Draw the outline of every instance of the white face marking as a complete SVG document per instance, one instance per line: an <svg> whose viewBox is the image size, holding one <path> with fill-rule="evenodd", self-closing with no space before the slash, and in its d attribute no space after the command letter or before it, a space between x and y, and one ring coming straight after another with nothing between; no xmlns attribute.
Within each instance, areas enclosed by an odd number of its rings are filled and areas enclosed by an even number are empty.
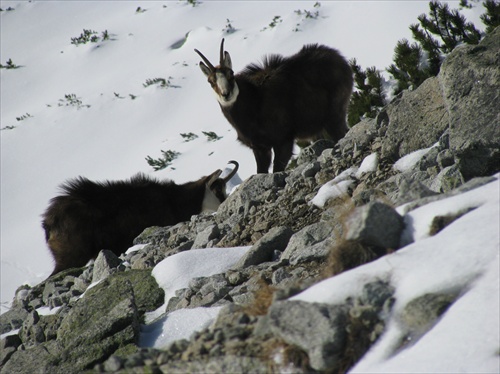
<svg viewBox="0 0 500 374"><path fill-rule="evenodd" d="M217 99L220 104L225 107L233 105L235 102L239 93L239 89L235 81L234 86L232 92L230 86L230 85L224 74L220 72L216 72L216 83L218 90L221 94L214 91ZM224 98L223 94L229 93L229 96L225 97Z"/></svg>
<svg viewBox="0 0 500 374"><path fill-rule="evenodd" d="M205 188L205 193L204 198L202 204L202 212L216 212L221 203L210 188L207 185Z"/></svg>

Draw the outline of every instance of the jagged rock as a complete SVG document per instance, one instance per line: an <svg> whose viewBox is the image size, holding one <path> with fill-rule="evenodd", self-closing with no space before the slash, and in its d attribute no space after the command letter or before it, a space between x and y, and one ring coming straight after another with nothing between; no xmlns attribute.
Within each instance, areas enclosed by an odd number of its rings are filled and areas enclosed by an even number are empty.
<svg viewBox="0 0 500 374"><path fill-rule="evenodd" d="M19 337L27 347L32 346L45 341L45 335L42 327L37 323L40 321L40 317L36 311L32 311L34 312L29 313L22 326L19 332Z"/></svg>
<svg viewBox="0 0 500 374"><path fill-rule="evenodd" d="M380 202L372 202L362 207L356 208L352 215L347 220L346 240L357 241L369 245L390 249L395 249L399 248L400 237L404 227L404 219L392 207Z"/></svg>
<svg viewBox="0 0 500 374"><path fill-rule="evenodd" d="M365 150L370 143L374 140L377 134L377 122L373 119L363 119L363 120L351 128L344 138L340 139L338 143L339 149L344 153L352 152L356 149L358 151Z"/></svg>
<svg viewBox="0 0 500 374"><path fill-rule="evenodd" d="M22 343L22 342L18 335L9 335L0 340L0 367L4 365L4 364Z"/></svg>
<svg viewBox="0 0 500 374"><path fill-rule="evenodd" d="M279 260L289 260L297 256L297 252L310 249L312 245L324 241L331 236L333 229L332 224L322 221L308 226L293 235L290 240L286 248L282 254Z"/></svg>
<svg viewBox="0 0 500 374"><path fill-rule="evenodd" d="M151 274L151 269L144 270L132 270L125 272L120 272L112 275L112 282L128 282L132 285L134 297L134 302L139 313L154 311L164 303L164 290L159 287L155 279Z"/></svg>
<svg viewBox="0 0 500 374"><path fill-rule="evenodd" d="M474 189L497 180L495 177L479 177L470 180L459 187L451 191L441 194L437 194L415 200L405 205L404 213L411 211L429 203L447 198L448 197L457 195Z"/></svg>
<svg viewBox="0 0 500 374"><path fill-rule="evenodd" d="M94 263L94 268L93 272L92 283L95 283L109 276L113 271L115 269L121 264L121 260L111 251L107 250L103 250L99 252L99 253Z"/></svg>
<svg viewBox="0 0 500 374"><path fill-rule="evenodd" d="M291 229L287 227L275 227L255 243L238 262L233 268L236 269L241 268L245 268L251 265L256 265L265 262L273 260L274 251L283 251L286 247L293 233Z"/></svg>
<svg viewBox="0 0 500 374"><path fill-rule="evenodd" d="M464 183L464 178L461 173L457 165L453 165L444 168L433 180L430 186L430 189L436 192L447 192L452 190L456 188Z"/></svg>
<svg viewBox="0 0 500 374"><path fill-rule="evenodd" d="M304 248L300 251L296 251L290 255L288 260L291 265L296 265L304 263L309 263L314 261L318 262L322 262L327 259L332 248L339 239L338 235L335 235L335 231L332 230L333 237L324 240Z"/></svg>
<svg viewBox="0 0 500 374"><path fill-rule="evenodd" d="M130 281L111 280L108 278L87 292L64 317L57 332L57 338L25 350L17 350L3 368L8 372L46 372L57 373L78 372L91 367L96 363L103 360L121 346L137 340L139 329L139 317L135 303L133 289Z"/></svg>
<svg viewBox="0 0 500 374"><path fill-rule="evenodd" d="M21 327L24 321L28 315L28 310L21 308L12 308L4 313L0 315L0 334L4 334Z"/></svg>
<svg viewBox="0 0 500 374"><path fill-rule="evenodd" d="M346 335L345 327L347 310L343 306L297 301L278 301L271 306L268 317L268 324L272 332L289 344L295 345L307 352L310 360L311 367L317 370L330 370L335 371L340 365L341 354L345 343Z"/></svg>
<svg viewBox="0 0 500 374"><path fill-rule="evenodd" d="M449 166L452 166L455 162L453 153L448 149L443 149L443 150L439 152L436 158L437 163L440 169L443 169Z"/></svg>
<svg viewBox="0 0 500 374"><path fill-rule="evenodd" d="M466 180L476 176L490 175L498 171L500 167L500 150L498 146L498 140L500 136L500 110L500 97L498 93L498 88L500 84L500 28L498 27L493 31L486 35L479 45L465 45L455 49L444 61L441 67L439 77L445 99L445 105L449 116L450 130L450 149L458 161L460 171Z"/></svg>
<svg viewBox="0 0 500 374"><path fill-rule="evenodd" d="M395 179L397 188L391 200L397 205L401 205L405 203L426 197L433 196L437 195L439 193L434 191L429 188L423 183L416 178L414 174L410 175L401 174L393 179Z"/></svg>
<svg viewBox="0 0 500 374"><path fill-rule="evenodd" d="M388 105L384 110L387 115L389 120L381 151L382 157L390 159L394 161L414 151L428 147L437 142L449 125L449 115L446 109L446 105L440 90L440 83L438 78L434 77L426 80L415 91L404 91L401 96Z"/></svg>
<svg viewBox="0 0 500 374"><path fill-rule="evenodd" d="M248 214L251 207L262 203L266 192L275 189L280 189L285 186L286 172L279 172L281 173L265 174L257 174L252 176L242 183L220 206L216 218L217 222L221 222L229 218L235 213Z"/></svg>
<svg viewBox="0 0 500 374"><path fill-rule="evenodd" d="M332 147L336 144L330 140L322 139L315 142L311 145L302 149L297 159L297 166L305 163L309 163L315 161L321 154L325 149L334 148Z"/></svg>
<svg viewBox="0 0 500 374"><path fill-rule="evenodd" d="M425 294L409 302L401 312L400 319L406 329L413 339L415 339L421 336L431 328L439 317L447 310L457 297L457 293L444 294L443 292L438 294Z"/></svg>
<svg viewBox="0 0 500 374"><path fill-rule="evenodd" d="M308 164L302 169L301 174L301 176L305 178L313 178L315 175L320 169L320 163L318 162L313 162Z"/></svg>
<svg viewBox="0 0 500 374"><path fill-rule="evenodd" d="M214 224L209 226L199 233L196 237L193 243L193 248L205 248L210 242L211 241L219 237L220 231L217 225ZM215 244L217 243L212 243Z"/></svg>

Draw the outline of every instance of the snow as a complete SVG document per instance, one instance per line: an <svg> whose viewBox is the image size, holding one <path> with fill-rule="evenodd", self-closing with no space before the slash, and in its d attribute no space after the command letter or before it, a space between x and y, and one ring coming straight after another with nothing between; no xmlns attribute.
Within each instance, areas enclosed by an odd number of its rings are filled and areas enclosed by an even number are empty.
<svg viewBox="0 0 500 374"><path fill-rule="evenodd" d="M376 280L389 281L396 289L394 307L387 323L388 329L351 372L356 373L414 373L471 372L497 373L500 368L500 296L499 287L500 259L499 255L500 241L500 186L497 180L474 190L428 204L409 213L415 219L405 219L410 232L419 232L413 242L393 254L381 258L373 262L321 282L291 299L335 304L344 302L346 297L360 294L363 284ZM428 293L451 292L461 295L430 331L414 344L398 353L394 352L394 348L405 337L406 331L397 317L409 301ZM471 206L475 208L452 223L434 236L429 237L428 228L434 217L443 214L458 213ZM426 230L416 230L415 225Z"/></svg>
<svg viewBox="0 0 500 374"><path fill-rule="evenodd" d="M183 1L64 1L1 1L1 9L14 8L0 13L0 63L10 59L22 68L0 70L1 85L0 138L1 187L0 192L1 312L7 311L16 290L22 284L36 285L51 273L54 265L40 225L40 216L64 180L81 175L94 180L126 179L139 172L183 183L225 168L230 159L240 163L239 178L244 180L255 172L255 162L251 151L235 141L236 135L222 115L208 84L197 66L199 58L192 49L197 48L216 63L220 41L223 36L236 72L268 53L293 54L305 43L324 43L340 50L347 59L354 58L364 67L375 66L382 69L390 65L397 40L411 37L408 25L417 22L417 16L428 11L428 2L366 1L323 1L319 9L313 8L314 1L244 2L204 1L194 8ZM499 372L499 220L498 181L479 189L407 212L399 207L408 225L404 248L393 254L315 285L294 298L314 302L340 303L348 296L359 294L364 283L374 279L388 280L397 287L397 300L383 336L352 372ZM166 293L166 301L193 278L225 271L243 255L248 248L208 248L180 253L157 265L153 272ZM406 349L394 355L392 349L405 332L397 317L408 301L427 292L446 291L457 288L461 295L432 330ZM209 324L217 316L218 308L181 310L163 316L164 306L146 317L147 325L142 327L141 342L146 346L163 346ZM376 167L376 155L371 155L357 168L350 169L327 185L315 202L321 206L331 197L346 191L353 178ZM428 227L433 217L475 207L432 238L428 236ZM156 172L144 161L146 156L161 157L161 150L174 150L181 153L169 168ZM73 46L69 40L80 35L84 29L109 32L112 39L95 44ZM426 152L422 151L400 160L397 167L401 172L410 169ZM482 6L462 11L478 28ZM144 86L146 80L160 77L168 79L172 87ZM318 19L306 19L295 10L319 10ZM213 143L204 136L202 131L212 131L223 138ZM72 94L80 99L83 106L70 105L64 96ZM230 34L223 32L229 19L237 31ZM275 15L280 15L282 21L274 27L268 26ZM191 132L197 135L196 139L188 141L180 134ZM458 1L448 2L451 8L458 8Z"/></svg>
<svg viewBox="0 0 500 374"><path fill-rule="evenodd" d="M318 207L323 208L328 201L338 198L348 197L348 190L354 182L354 179L358 179L365 173L376 171L378 166L378 153L372 153L364 158L359 167L352 167L345 170L333 179L322 186L313 199L311 199L310 203Z"/></svg>
<svg viewBox="0 0 500 374"><path fill-rule="evenodd" d="M356 178L360 178L364 173L373 172L377 170L378 164L378 154L375 152L364 158L359 168L355 174Z"/></svg>
<svg viewBox="0 0 500 374"><path fill-rule="evenodd" d="M224 272L236 263L248 250L250 246L245 247L193 249L189 251L179 253L173 256L168 257L155 266L152 273L158 284L165 292L165 304L174 295L176 290L187 287L191 279L198 277L205 277Z"/></svg>
<svg viewBox="0 0 500 374"><path fill-rule="evenodd" d="M323 208L328 201L338 198L344 197L348 197L348 189L355 181L351 179L337 181L333 180L326 183L319 189L315 197L311 201L310 203L318 207Z"/></svg>
<svg viewBox="0 0 500 374"><path fill-rule="evenodd" d="M209 325L216 317L220 308L216 307L208 308L181 309L165 315L165 310L171 297L175 296L176 291L187 287L192 279L198 277L206 277L224 272L231 268L248 250L250 247L194 249L167 257L153 268L152 273L158 284L165 291L165 303L155 311L146 313L145 320L146 324L141 326L140 347L152 347L161 348L166 346L172 341L183 338L188 339L193 332L200 330Z"/></svg>
<svg viewBox="0 0 500 374"><path fill-rule="evenodd" d="M437 147L439 143L435 143L433 146L423 149L417 150L406 155L398 160L393 166L394 170L401 172L405 172L412 169L431 149Z"/></svg>
<svg viewBox="0 0 500 374"><path fill-rule="evenodd" d="M405 229L402 235L402 241L401 245L404 246L414 241L420 240L429 237L429 229L432 222L429 221L429 216L447 216L459 213L464 213L469 210L474 209L491 200L498 188L493 182L481 188L474 189L461 194L420 207L405 214ZM398 213L403 214L408 206L404 206L397 209Z"/></svg>
<svg viewBox="0 0 500 374"><path fill-rule="evenodd" d="M214 321L222 307L218 307L204 308L182 309L172 312L149 325L142 325L140 334L139 343L139 347L152 347L160 349L166 347L175 340L188 339L194 332L199 331L207 327Z"/></svg>

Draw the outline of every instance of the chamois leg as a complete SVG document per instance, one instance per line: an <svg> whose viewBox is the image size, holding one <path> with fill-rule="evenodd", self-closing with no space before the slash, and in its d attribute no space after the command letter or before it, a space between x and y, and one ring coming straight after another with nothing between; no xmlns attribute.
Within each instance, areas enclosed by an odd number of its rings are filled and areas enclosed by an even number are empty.
<svg viewBox="0 0 500 374"><path fill-rule="evenodd" d="M284 171L292 155L294 142L292 140L284 143L278 146L273 147L274 153L274 158L273 173L277 172Z"/></svg>
<svg viewBox="0 0 500 374"><path fill-rule="evenodd" d="M253 150L257 165L257 173L268 173L269 171L269 167L271 163L272 155L271 149L270 148L260 147L254 147Z"/></svg>
<svg viewBox="0 0 500 374"><path fill-rule="evenodd" d="M335 116L331 123L327 126L326 125L326 130L328 134L334 142L336 142L344 137L345 135L348 131L349 130L346 123L345 115L342 114L340 115Z"/></svg>
<svg viewBox="0 0 500 374"><path fill-rule="evenodd" d="M329 136L336 142L341 139L345 136L349 129L346 122L347 112L350 94L350 91L349 94L344 93L347 99L343 100L339 99L333 102L330 114L328 118L330 119L325 128Z"/></svg>

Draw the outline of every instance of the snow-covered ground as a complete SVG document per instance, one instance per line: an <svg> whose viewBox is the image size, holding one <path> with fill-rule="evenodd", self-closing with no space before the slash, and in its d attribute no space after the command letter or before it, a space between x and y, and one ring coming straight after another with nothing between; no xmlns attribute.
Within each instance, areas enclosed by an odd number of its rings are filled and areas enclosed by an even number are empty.
<svg viewBox="0 0 500 374"><path fill-rule="evenodd" d="M359 295L364 284L376 280L389 281L396 289L396 302L387 322L387 330L376 344L351 372L358 373L498 373L500 368L500 184L498 179L488 184L462 194L422 206L404 215L406 226L403 238L405 247L392 254L373 262L326 280L291 298L295 300L341 304L348 297ZM460 296L428 333L405 349L397 353L396 348L406 337L407 332L399 318L403 309L411 300L429 293L445 293L456 292ZM449 216L473 209L434 236L428 235L434 216ZM405 205L398 208L400 214L405 214Z"/></svg>
<svg viewBox="0 0 500 374"><path fill-rule="evenodd" d="M81 175L95 180L128 178L138 172L182 182L196 179L226 165L228 160L235 159L240 163L239 175L243 180L255 172L255 162L251 152L234 140L237 136L223 117L204 77L197 66L199 58L192 49L197 48L216 62L220 40L224 37L236 71L267 53L291 54L307 43L322 43L338 48L347 59L354 58L364 67L373 66L383 69L391 63L394 48L399 38L412 38L408 26L429 9L426 1L323 1L315 8L315 1L287 1L253 2L204 1L193 7L185 1L39 1L0 1L0 61L4 66L10 58L19 69L0 69L1 127L0 251L1 311L7 310L17 287L24 283L35 284L46 278L53 270L53 260L45 245L40 216L64 180ZM403 354L389 358L391 345L402 334L396 320L390 322L387 333L354 371L400 372L411 368L422 372L442 362L437 368L454 368L459 371L490 371L498 367L498 312L498 186L496 182L482 190L484 197L477 209L452 224L436 237L427 238L413 235L418 240L397 253L322 283L298 297L320 302L340 297L338 292L319 295L317 291L327 283L329 289L378 276L388 276L398 287L396 313L410 297L453 284L463 287L464 294L432 331ZM169 168L155 172L145 161L145 157L160 158L162 149L181 153ZM86 29L109 33L109 40L79 45L70 43ZM203 326L217 313L204 311L189 317L193 326ZM483 11L480 6L463 13L480 28L479 15ZM168 322L162 320L148 331L160 335ZM146 83L156 78L164 78L169 84L167 88ZM208 273L231 266L221 258ZM436 206L415 219L420 223L429 218ZM216 133L222 139L211 142L202 131ZM186 337L192 330L180 328L178 337ZM193 133L199 137L189 141L180 134ZM317 18L306 18L304 10L318 14ZM376 160L371 158L361 169L372 167ZM471 343L459 346L458 342L468 339ZM458 1L449 2L452 8L458 8ZM452 360L451 351L461 360ZM144 345L156 344L146 339ZM176 324L174 315L169 323Z"/></svg>

